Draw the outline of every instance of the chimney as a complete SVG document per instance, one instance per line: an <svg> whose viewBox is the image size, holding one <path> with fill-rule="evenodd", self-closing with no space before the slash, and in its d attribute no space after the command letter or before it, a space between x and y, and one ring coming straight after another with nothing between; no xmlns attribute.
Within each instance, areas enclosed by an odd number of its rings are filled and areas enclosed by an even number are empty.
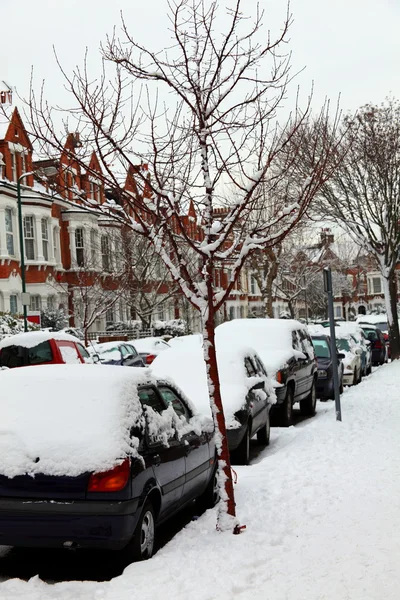
<svg viewBox="0 0 400 600"><path fill-rule="evenodd" d="M10 87L4 81L0 81L0 105L12 105L12 91Z"/></svg>
<svg viewBox="0 0 400 600"><path fill-rule="evenodd" d="M330 228L323 228L320 233L320 243L321 247L325 247L330 245L334 243L334 234L332 233Z"/></svg>

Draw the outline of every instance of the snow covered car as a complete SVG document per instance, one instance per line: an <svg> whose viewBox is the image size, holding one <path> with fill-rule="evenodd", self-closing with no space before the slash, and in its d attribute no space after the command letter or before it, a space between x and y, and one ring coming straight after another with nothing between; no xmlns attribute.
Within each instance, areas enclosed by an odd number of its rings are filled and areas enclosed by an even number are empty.
<svg viewBox="0 0 400 600"><path fill-rule="evenodd" d="M275 400L275 395L261 360L253 349L245 347L221 333L216 333L217 362L227 431L227 438L232 462L238 464L248 464L250 456L250 439L256 434L259 444L269 445L270 429L269 413L271 405ZM211 416L206 370L201 339L190 335L191 339L186 343L176 344L167 352L162 353L152 362L151 371L158 377L165 378L172 377L187 396L191 398L196 407L202 414Z"/></svg>
<svg viewBox="0 0 400 600"><path fill-rule="evenodd" d="M317 391L317 397L323 400L334 399L334 390L333 367L332 357L330 344L331 342L329 337L324 334L316 334L311 336L315 354L317 359L318 370ZM345 358L343 354L338 354L338 370L339 390L341 394L343 391L343 377L344 367L341 358Z"/></svg>
<svg viewBox="0 0 400 600"><path fill-rule="evenodd" d="M75 337L62 332L37 331L12 335L0 341L0 366L11 368L35 365L48 364L63 364L92 363L93 359L80 341Z"/></svg>
<svg viewBox="0 0 400 600"><path fill-rule="evenodd" d="M361 382L362 376L362 362L361 358L362 352L361 348L356 344L351 335L344 330L340 326L335 328L336 345L340 353L344 354L343 363L344 367L343 382L344 385L356 385Z"/></svg>
<svg viewBox="0 0 400 600"><path fill-rule="evenodd" d="M259 355L275 388L277 402L272 411L272 415L277 423L283 426L290 426L292 422L294 403L300 402L300 409L303 414L311 416L315 414L316 409L317 363L311 339L306 326L295 320L255 318L257 319L236 319L218 326L215 331L230 331L232 338L237 340L254 348Z"/></svg>
<svg viewBox="0 0 400 600"><path fill-rule="evenodd" d="M162 338L158 337L148 337L146 338L137 339L127 342L132 346L134 346L137 351L142 358L146 365L150 365L159 353L170 348L169 343L165 342Z"/></svg>
<svg viewBox="0 0 400 600"><path fill-rule="evenodd" d="M359 325L363 330L368 340L370 341L372 354L372 364L376 366L381 365L388 361L389 354L389 350L390 346L385 337L384 332L380 328L373 324L360 321Z"/></svg>
<svg viewBox="0 0 400 600"><path fill-rule="evenodd" d="M99 362L104 365L106 365L140 367L144 367L145 365L144 361L135 348L127 342L119 341L113 342L106 342L98 344L94 344L88 347L89 353L94 357L98 357Z"/></svg>
<svg viewBox="0 0 400 600"><path fill-rule="evenodd" d="M362 352L361 356L362 370L362 375L366 376L372 373L372 353L371 342L367 338L367 336L359 324L355 322L344 321L340 323L340 330L341 332L345 331L350 334L357 346L361 348Z"/></svg>
<svg viewBox="0 0 400 600"><path fill-rule="evenodd" d="M1 373L0 411L2 426L0 434L0 539L2 544L25 547L105 549L119 551L121 562L148 558L153 554L157 525L172 517L193 499L211 507L218 499L215 453L211 419L205 420L175 386L155 379L146 369L101 368L97 366L55 365L51 370L42 365L35 369L7 370Z"/></svg>

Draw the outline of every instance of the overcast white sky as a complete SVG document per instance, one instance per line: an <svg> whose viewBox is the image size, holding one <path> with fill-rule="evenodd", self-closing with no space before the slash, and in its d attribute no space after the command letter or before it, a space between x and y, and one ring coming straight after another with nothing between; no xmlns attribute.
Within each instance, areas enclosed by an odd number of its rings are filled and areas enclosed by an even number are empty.
<svg viewBox="0 0 400 600"><path fill-rule="evenodd" d="M400 61L400 0L292 0L291 5L294 21L290 34L294 69L306 68L297 80L305 94L313 80L315 84L314 104L320 105L326 95L333 100L341 93L341 105L344 110L352 110L369 101L380 103L388 93L400 97L399 65ZM2 23L2 47L0 65L0 78L18 89L20 95L26 95L29 87L30 70L33 65L38 83L45 78L49 100L63 105L67 103L62 81L53 57L52 48L53 43L67 71L80 62L87 45L93 61L97 59L99 43L112 28L113 24L119 25L119 10L123 11L132 32L154 48L168 42L166 11L167 0L121 0L117 2L101 0L19 0L0 0L0 16ZM284 18L285 0L260 0L260 4L266 11L265 23L273 28ZM243 0L243 8L250 12L255 5L255 0ZM231 0L222 0L221 5L228 4Z"/></svg>

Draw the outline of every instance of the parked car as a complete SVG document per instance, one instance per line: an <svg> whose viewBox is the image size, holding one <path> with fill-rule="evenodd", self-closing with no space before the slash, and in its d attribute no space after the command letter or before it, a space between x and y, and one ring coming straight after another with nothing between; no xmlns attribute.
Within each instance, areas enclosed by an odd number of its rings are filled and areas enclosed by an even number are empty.
<svg viewBox="0 0 400 600"><path fill-rule="evenodd" d="M233 336L242 343L253 347L260 357L267 370L269 377L273 379L277 400L277 404L273 406L272 413L275 422L283 426L291 426L293 417L293 404L299 401L301 413L311 416L316 412L317 364L311 339L306 326L297 321L288 319L236 319L218 326L215 331L229 330Z"/></svg>
<svg viewBox="0 0 400 600"><path fill-rule="evenodd" d="M171 346L160 337L149 337L145 338L137 339L127 342L135 348L144 361L146 365L150 365L159 353L165 350L170 349Z"/></svg>
<svg viewBox="0 0 400 600"><path fill-rule="evenodd" d="M367 338L365 333L358 323L348 321L344 321L340 323L340 330L341 332L345 331L350 334L350 335L358 347L360 347L362 351L361 357L362 369L362 375L365 376L371 374L372 368L372 353L371 342Z"/></svg>
<svg viewBox="0 0 400 600"><path fill-rule="evenodd" d="M336 327L335 330L336 344L339 351L344 355L343 362L344 367L343 384L348 386L355 385L361 382L362 376L362 359L361 361L362 350L356 343L350 334L340 327Z"/></svg>
<svg viewBox="0 0 400 600"><path fill-rule="evenodd" d="M1 372L0 412L2 416L2 429L8 433L0 438L0 539L2 544L25 547L106 549L116 551L123 562L151 557L159 524L171 518L194 499L210 507L217 502L215 447L211 421L197 415L194 407L175 386L155 379L147 370L110 368L105 370L90 364L84 368L73 365L56 365L51 369L45 366L18 371L8 370Z"/></svg>
<svg viewBox="0 0 400 600"><path fill-rule="evenodd" d="M360 321L359 323L371 345L372 355L372 364L376 366L384 364L388 359L388 348L383 332L376 326L372 324L366 323Z"/></svg>
<svg viewBox="0 0 400 600"><path fill-rule="evenodd" d="M83 345L76 337L60 332L37 331L18 334L5 338L0 341L0 366L10 368L44 364L58 364L65 363L69 364L80 363L92 363L93 359Z"/></svg>
<svg viewBox="0 0 400 600"><path fill-rule="evenodd" d="M106 365L140 367L144 367L145 363L142 357L140 356L135 348L127 342L121 341L115 341L111 342L106 342L98 344L94 344L87 348L92 356L97 356L101 364Z"/></svg>
<svg viewBox="0 0 400 600"><path fill-rule="evenodd" d="M334 387L332 353L331 355L330 338L326 335L320 334L318 335L312 335L311 337L317 361L318 368L317 395L321 400L334 399ZM341 394L343 391L343 380L344 366L342 360L345 357L344 354L338 353L338 369L339 391Z"/></svg>
<svg viewBox="0 0 400 600"><path fill-rule="evenodd" d="M256 435L259 444L269 445L270 431L269 412L275 396L264 367L259 357L253 349L243 346L234 339L227 338L223 333L216 332L216 346L219 377L227 431L227 439L232 462L238 464L248 464L250 456L250 439ZM211 416L210 404L207 383L207 374L202 345L192 340L188 343L176 344L169 350L158 355L152 364L151 371L159 378L172 377L187 396L191 398L196 407L202 414Z"/></svg>

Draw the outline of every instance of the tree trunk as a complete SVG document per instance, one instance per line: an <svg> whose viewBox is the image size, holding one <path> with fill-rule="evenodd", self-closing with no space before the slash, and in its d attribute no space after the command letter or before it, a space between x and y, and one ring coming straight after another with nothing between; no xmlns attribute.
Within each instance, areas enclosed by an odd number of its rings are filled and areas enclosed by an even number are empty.
<svg viewBox="0 0 400 600"><path fill-rule="evenodd" d="M265 294L264 302L265 312L265 316L272 318L274 317L273 310L273 284L277 276L278 270L278 263L275 255L272 251L267 254L271 261L268 265L268 271L266 279Z"/></svg>
<svg viewBox="0 0 400 600"><path fill-rule="evenodd" d="M391 361L400 358L400 342L399 325L397 315L397 294L396 273L394 269L393 269L388 278L383 277L386 312L388 321L389 337L390 343Z"/></svg>
<svg viewBox="0 0 400 600"><path fill-rule="evenodd" d="M219 506L217 529L221 531L231 530L235 533L239 533L240 529L236 514L233 485L228 444L226 435L225 420L221 396L215 344L215 312L213 300L212 278L208 279L207 286L208 291L207 298L207 310L205 316L202 310L204 342L204 358L208 375L207 380L211 411L213 416L217 455L218 467L218 476L221 499Z"/></svg>

